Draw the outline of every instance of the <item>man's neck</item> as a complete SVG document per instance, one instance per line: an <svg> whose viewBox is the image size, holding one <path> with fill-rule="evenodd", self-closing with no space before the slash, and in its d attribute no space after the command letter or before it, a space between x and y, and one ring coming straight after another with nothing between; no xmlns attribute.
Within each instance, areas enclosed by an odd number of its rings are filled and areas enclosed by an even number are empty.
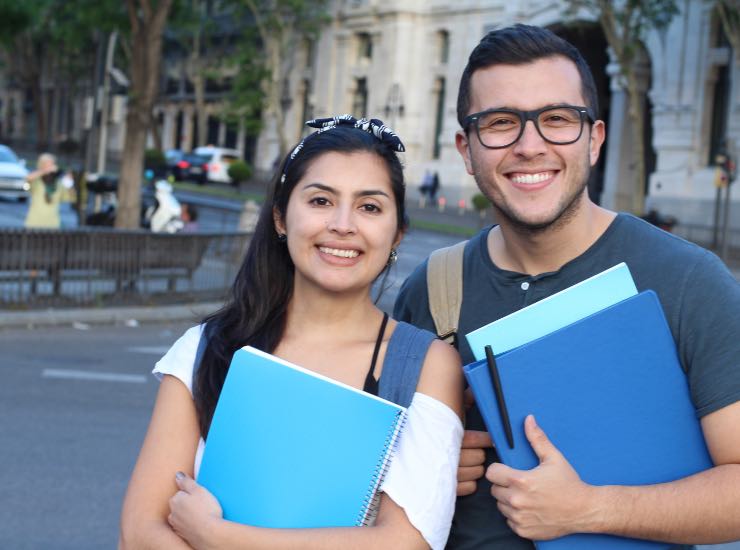
<svg viewBox="0 0 740 550"><path fill-rule="evenodd" d="M578 212L563 224L554 224L541 232L529 232L519 231L511 224L504 220L490 231L488 237L488 250L494 264L502 269L532 275L556 271L565 264L584 253L606 230L617 214L596 205L589 200L585 200Z"/></svg>

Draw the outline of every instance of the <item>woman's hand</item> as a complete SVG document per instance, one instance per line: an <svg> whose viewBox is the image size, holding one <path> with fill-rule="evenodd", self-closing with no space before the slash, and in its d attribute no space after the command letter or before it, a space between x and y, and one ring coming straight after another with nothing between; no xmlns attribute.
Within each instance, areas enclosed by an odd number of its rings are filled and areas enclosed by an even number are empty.
<svg viewBox="0 0 740 550"><path fill-rule="evenodd" d="M178 472L176 476L176 483L179 490L169 501L170 513L168 517L168 522L176 533L190 544L194 549L204 549L212 547L213 528L223 516L222 508L216 498L206 489L182 472Z"/></svg>

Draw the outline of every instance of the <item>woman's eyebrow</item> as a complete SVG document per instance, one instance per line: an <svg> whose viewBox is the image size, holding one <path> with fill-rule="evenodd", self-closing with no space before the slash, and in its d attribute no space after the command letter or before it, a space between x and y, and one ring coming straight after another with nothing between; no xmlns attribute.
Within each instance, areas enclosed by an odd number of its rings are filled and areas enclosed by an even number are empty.
<svg viewBox="0 0 740 550"><path fill-rule="evenodd" d="M328 185L317 182L304 185L303 189L316 188L320 190L335 194L339 193L335 188ZM355 196L360 197L366 196L381 195L390 198L388 193L380 189L367 189L355 193Z"/></svg>

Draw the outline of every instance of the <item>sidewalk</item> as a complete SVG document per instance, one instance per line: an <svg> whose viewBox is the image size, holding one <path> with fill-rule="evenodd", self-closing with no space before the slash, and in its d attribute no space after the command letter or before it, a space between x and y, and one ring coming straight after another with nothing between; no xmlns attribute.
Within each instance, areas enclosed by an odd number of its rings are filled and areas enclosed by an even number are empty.
<svg viewBox="0 0 740 550"><path fill-rule="evenodd" d="M208 302L167 306L137 307L115 307L100 309L77 308L73 309L58 309L5 312L0 316L0 330L15 327L29 327L71 325L76 323L89 324L116 324L173 321L197 321L206 315L215 311L220 307L221 303ZM494 222L490 214L483 220L477 212L467 209L459 209L457 205L441 208L428 204L424 207L420 206L418 196L414 189L409 189L409 196L407 200L407 213L412 228L454 234L462 239L472 235L481 228ZM231 202L230 209L238 209L234 202L223 199L207 198L208 202L218 209L217 202ZM731 265L730 270L740 282L740 265ZM258 191L244 186L241 191Z"/></svg>

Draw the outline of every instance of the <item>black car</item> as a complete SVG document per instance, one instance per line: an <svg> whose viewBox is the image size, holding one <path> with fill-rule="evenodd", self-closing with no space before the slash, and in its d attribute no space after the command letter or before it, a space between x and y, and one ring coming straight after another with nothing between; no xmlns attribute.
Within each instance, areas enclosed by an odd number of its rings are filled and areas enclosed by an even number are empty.
<svg viewBox="0 0 740 550"><path fill-rule="evenodd" d="M179 170L180 180L189 181L193 181L199 184L206 184L208 177L208 165L209 157L192 153L184 155L182 159L178 162L177 166Z"/></svg>

